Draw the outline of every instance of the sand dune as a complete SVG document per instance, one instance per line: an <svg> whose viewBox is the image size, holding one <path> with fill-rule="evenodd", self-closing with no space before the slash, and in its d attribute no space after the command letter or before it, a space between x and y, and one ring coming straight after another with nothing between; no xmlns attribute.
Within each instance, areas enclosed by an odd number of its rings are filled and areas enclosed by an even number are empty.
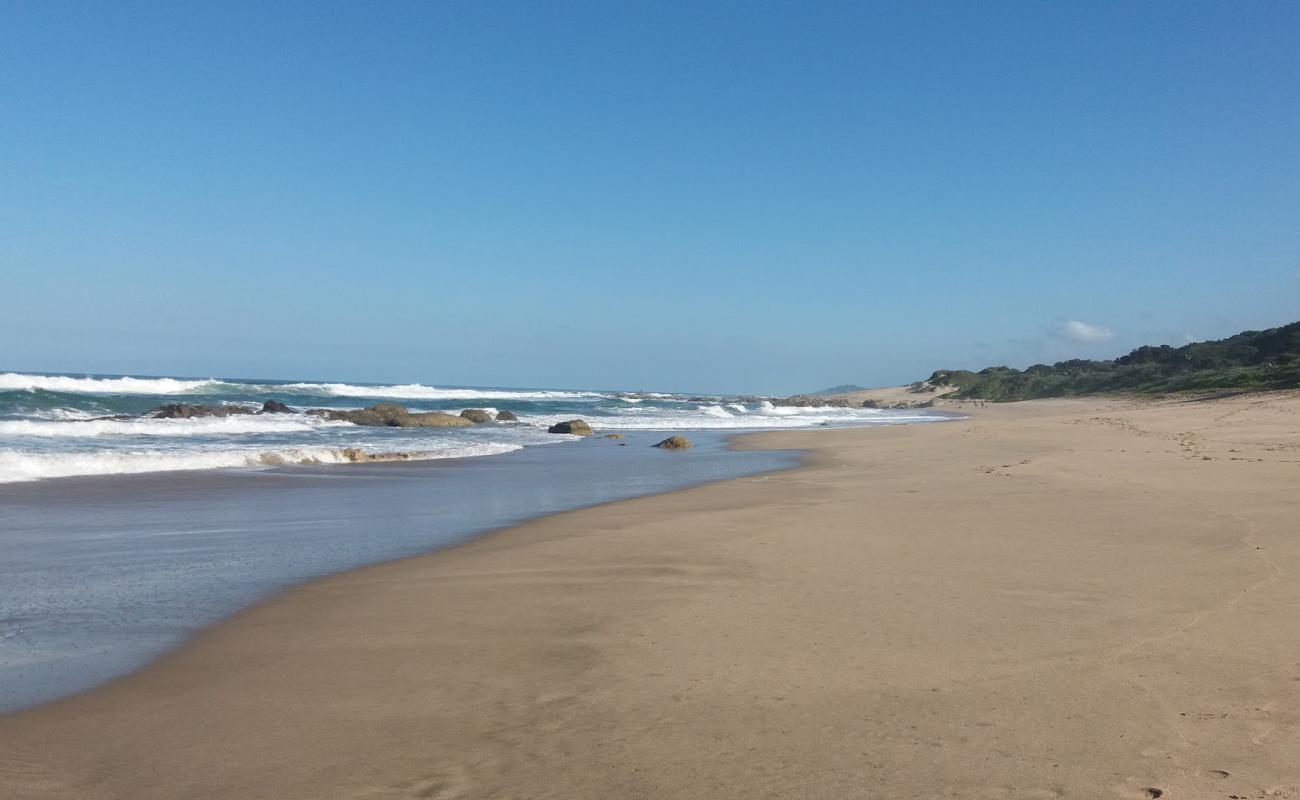
<svg viewBox="0 0 1300 800"><path fill-rule="evenodd" d="M1204 402L1050 401L991 407L960 423L885 429L770 433L744 440L744 447L808 448L808 465L799 469L557 515L433 555L373 567L305 585L213 629L155 666L88 694L0 720L0 795L9 798L801 798L1300 797L1300 396L1258 395Z"/></svg>

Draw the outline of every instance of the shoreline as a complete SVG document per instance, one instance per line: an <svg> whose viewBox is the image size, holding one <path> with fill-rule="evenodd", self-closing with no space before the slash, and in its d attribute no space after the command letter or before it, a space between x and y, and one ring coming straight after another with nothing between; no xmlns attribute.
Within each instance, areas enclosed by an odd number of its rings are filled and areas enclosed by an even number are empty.
<svg viewBox="0 0 1300 800"><path fill-rule="evenodd" d="M1300 474L1300 400L1291 394L1215 400L1191 406L1122 400L1041 401L983 409L964 425L770 432L733 437L733 446L809 450L793 468L563 512L484 534L454 547L312 580L215 625L153 665L91 692L0 718L0 785L16 786L16 797L708 797L1055 794L1136 797L1151 787L1175 797L1280 792L1300 781L1288 759L1300 744L1300 715L1291 667L1300 657L1288 604L1300 592L1281 578L1300 564L1300 544L1289 540L1297 502L1285 490Z"/></svg>
<svg viewBox="0 0 1300 800"><path fill-rule="evenodd" d="M287 583L192 631L179 641L122 674L109 677L87 688L12 710L0 709L0 719L32 712L109 688L163 661L175 652L189 646L211 629L231 622L306 585L382 566L437 556L539 521L630 501L657 497L742 479L797 469L803 466L806 452L739 446L739 440L767 435L770 431L734 432L686 431L695 436L719 433L727 452L766 452L788 459L786 463L721 477L708 477L683 485L656 489L650 492L597 500L540 512L517 521L474 530L447 543L434 544L427 549L344 567ZM120 481L150 483L166 482L170 492L185 486L191 489L224 480L240 486L272 492L274 487L259 485L256 472L271 472L298 479L322 476L321 470L338 466L366 468L379 467L391 470L415 472L435 461L440 468L455 468L457 462L480 458L502 458L517 455L518 451L490 455L439 459L356 462L349 464L288 465L255 471L235 470L193 470L184 472L78 476L22 485L29 489L36 485L55 495L69 488L102 492L121 488L112 485ZM307 465L316 475L293 471ZM651 439L665 434L651 431Z"/></svg>
<svg viewBox="0 0 1300 800"><path fill-rule="evenodd" d="M15 573L0 572L0 645L0 683L10 690L0 697L0 718L91 691L148 666L208 628L303 583L389 561L429 555L495 531L554 514L785 468L798 456L781 452L746 454L728 446L729 432L695 431L699 446L685 454L669 454L649 447L661 434L635 431L612 443L594 436L558 450L522 450L485 457L362 463L354 473L332 465L79 477L0 487L0 504L9 514L10 530L0 540L19 568ZM78 580L139 585L129 596L91 594L78 586L65 598L48 582L63 580L62 559L95 560L83 550L87 539L110 542L97 556L110 563L148 561L128 572L89 568ZM184 635L118 643L111 639L115 633L142 638L118 624L157 618L160 604L194 605L200 597L201 615L162 613L169 627L181 626ZM83 666L62 661L61 651L106 648L117 654ZM356 539L348 525L330 521L331 511L346 518L368 518L383 534ZM256 564L294 546L331 550L335 554L280 557L278 569ZM87 628L68 612L79 608L108 620L109 629ZM160 533L173 555L157 560L152 551ZM82 629L80 640L50 639L51 632ZM186 575L184 588L169 584L166 575L178 569ZM71 673L60 682L48 675L51 668ZM240 541L228 541L232 533L245 531ZM49 580L34 573L44 564ZM52 536L49 547L35 542ZM38 687L53 682L53 692Z"/></svg>

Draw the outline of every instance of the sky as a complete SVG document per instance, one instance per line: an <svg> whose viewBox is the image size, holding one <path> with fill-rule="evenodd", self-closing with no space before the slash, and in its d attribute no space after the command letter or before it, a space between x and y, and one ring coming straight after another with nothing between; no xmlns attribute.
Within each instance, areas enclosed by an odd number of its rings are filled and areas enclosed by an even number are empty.
<svg viewBox="0 0 1300 800"><path fill-rule="evenodd" d="M845 383L892 386L937 370L1114 356L1145 343L1177 344L1300 320L1300 3L1069 3L795 2L79 3L0 1L0 370L337 380L467 385L786 393Z"/></svg>

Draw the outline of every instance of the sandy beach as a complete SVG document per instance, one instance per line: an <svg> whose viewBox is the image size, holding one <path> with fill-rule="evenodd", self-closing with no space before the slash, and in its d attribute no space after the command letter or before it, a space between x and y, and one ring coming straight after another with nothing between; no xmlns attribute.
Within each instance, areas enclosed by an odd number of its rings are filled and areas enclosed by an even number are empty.
<svg viewBox="0 0 1300 800"><path fill-rule="evenodd" d="M378 565L306 584L211 629L157 664L86 694L0 719L0 797L9 798L313 798L1300 798L1300 394L1233 396L1205 401L1061 400L968 408L972 418L951 424L771 433L744 438L741 447L807 449L804 467L550 516L439 553Z"/></svg>

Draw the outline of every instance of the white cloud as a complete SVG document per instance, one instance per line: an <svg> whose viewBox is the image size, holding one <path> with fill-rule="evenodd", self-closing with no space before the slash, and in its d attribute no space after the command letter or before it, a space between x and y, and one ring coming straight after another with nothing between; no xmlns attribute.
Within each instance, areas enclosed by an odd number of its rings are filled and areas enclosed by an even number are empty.
<svg viewBox="0 0 1300 800"><path fill-rule="evenodd" d="M1072 342L1092 344L1110 341L1115 335L1109 328L1076 320L1068 320L1053 332L1058 337Z"/></svg>

